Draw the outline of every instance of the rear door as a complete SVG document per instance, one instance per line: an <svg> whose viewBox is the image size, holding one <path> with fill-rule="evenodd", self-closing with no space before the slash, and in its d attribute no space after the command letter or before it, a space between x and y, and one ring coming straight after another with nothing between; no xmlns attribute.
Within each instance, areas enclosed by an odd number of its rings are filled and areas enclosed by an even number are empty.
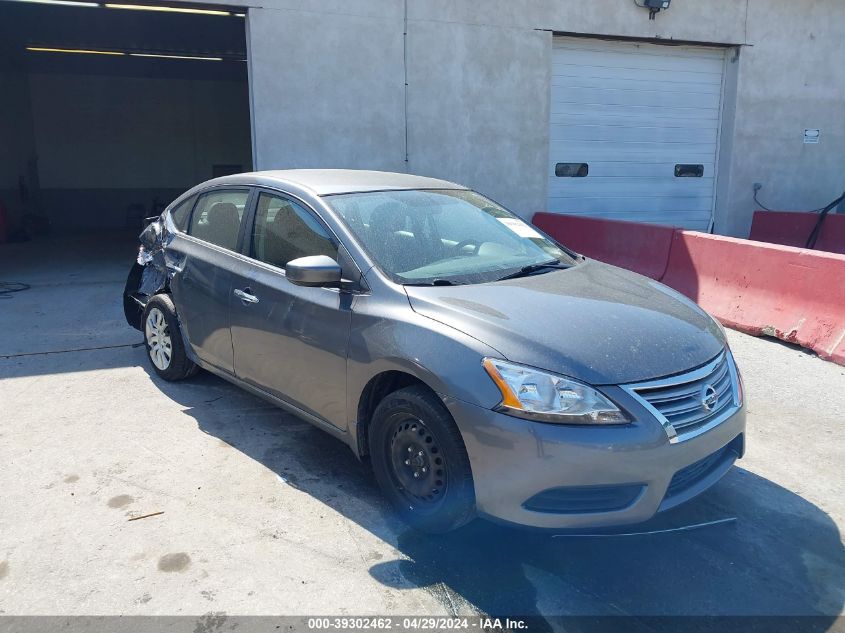
<svg viewBox="0 0 845 633"><path fill-rule="evenodd" d="M238 377L340 428L346 427L346 364L351 318L351 294L330 288L296 286L286 279L284 267L289 260L311 255L326 255L338 260L338 242L316 214L303 203L275 192L259 191L256 196L254 218L245 236L244 251L253 261L251 265L235 272L230 297L231 326L235 371Z"/></svg>
<svg viewBox="0 0 845 633"><path fill-rule="evenodd" d="M171 286L173 297L185 335L195 354L202 360L229 373L234 373L232 343L230 329L229 297L233 280L232 272L241 257L237 252L242 236L244 220L251 192L249 188L221 188L205 192L200 195L191 215L186 235L178 235L168 247L171 257Z"/></svg>

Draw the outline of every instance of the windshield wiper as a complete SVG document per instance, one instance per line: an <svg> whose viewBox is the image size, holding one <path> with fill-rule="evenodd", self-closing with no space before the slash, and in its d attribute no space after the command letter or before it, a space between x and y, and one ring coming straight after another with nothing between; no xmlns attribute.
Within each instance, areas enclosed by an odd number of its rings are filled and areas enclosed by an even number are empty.
<svg viewBox="0 0 845 633"><path fill-rule="evenodd" d="M462 284L446 279L437 278L431 281L426 282L412 283L408 283L402 284L408 286L445 286L462 285Z"/></svg>
<svg viewBox="0 0 845 633"><path fill-rule="evenodd" d="M550 270L562 270L570 268L571 266L564 264L557 260L552 260L552 261L524 266L517 271L497 279L496 281L500 281L528 276L540 271L549 269Z"/></svg>

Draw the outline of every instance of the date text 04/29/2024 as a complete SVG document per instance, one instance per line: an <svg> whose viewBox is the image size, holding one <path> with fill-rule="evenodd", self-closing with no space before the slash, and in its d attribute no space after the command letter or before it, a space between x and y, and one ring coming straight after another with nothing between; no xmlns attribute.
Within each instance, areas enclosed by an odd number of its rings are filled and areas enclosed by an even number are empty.
<svg viewBox="0 0 845 633"><path fill-rule="evenodd" d="M429 631L462 630L505 631L525 630L529 628L525 620L518 619L487 617L405 617L401 618L372 616L374 617L322 617L308 618L307 626L310 631L347 630L422 630Z"/></svg>

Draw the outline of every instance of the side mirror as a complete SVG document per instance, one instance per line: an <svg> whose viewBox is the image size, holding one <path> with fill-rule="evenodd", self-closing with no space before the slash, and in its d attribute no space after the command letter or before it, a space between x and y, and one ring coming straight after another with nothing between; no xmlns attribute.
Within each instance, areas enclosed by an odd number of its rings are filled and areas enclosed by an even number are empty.
<svg viewBox="0 0 845 633"><path fill-rule="evenodd" d="M286 264L285 271L287 279L295 285L323 287L328 286L339 286L342 276L341 268L335 260L325 255L317 255L298 258L290 261Z"/></svg>

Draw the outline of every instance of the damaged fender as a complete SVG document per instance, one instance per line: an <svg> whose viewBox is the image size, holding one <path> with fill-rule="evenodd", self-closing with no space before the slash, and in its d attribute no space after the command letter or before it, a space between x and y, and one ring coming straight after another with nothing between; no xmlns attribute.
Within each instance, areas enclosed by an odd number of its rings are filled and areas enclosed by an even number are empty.
<svg viewBox="0 0 845 633"><path fill-rule="evenodd" d="M144 310L149 299L156 294L169 291L169 275L167 265L166 247L172 237L167 231L164 213L149 223L139 236L140 245L136 261L130 269L125 286L123 300L125 316L128 324L137 330L143 330L142 322Z"/></svg>

